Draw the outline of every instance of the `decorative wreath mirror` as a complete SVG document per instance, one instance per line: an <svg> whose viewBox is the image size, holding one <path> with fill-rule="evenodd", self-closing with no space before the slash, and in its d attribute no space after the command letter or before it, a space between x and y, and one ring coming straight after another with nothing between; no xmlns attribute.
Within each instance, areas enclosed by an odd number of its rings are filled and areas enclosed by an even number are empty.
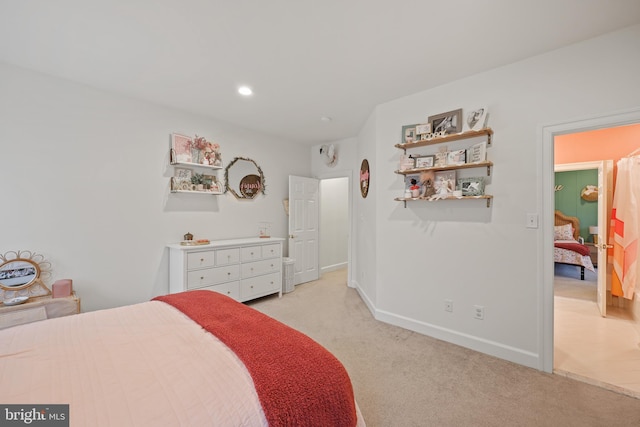
<svg viewBox="0 0 640 427"><path fill-rule="evenodd" d="M29 297L49 295L51 292L44 283L42 279L50 277L50 273L51 263L45 260L44 256L30 251L11 251L0 255L0 298L4 301L18 297Z"/></svg>
<svg viewBox="0 0 640 427"><path fill-rule="evenodd" d="M235 157L228 165L225 169L225 192L230 191L237 199L253 199L260 193L265 194L265 177L260 167L251 158Z"/></svg>

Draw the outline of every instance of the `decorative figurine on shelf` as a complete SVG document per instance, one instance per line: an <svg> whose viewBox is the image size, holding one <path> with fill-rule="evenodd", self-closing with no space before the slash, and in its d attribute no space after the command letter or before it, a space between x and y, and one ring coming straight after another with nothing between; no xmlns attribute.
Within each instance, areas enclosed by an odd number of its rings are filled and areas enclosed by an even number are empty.
<svg viewBox="0 0 640 427"><path fill-rule="evenodd" d="M432 197L435 193L434 183L435 177L434 171L426 171L420 173L420 180L422 187L422 192L421 197Z"/></svg>
<svg viewBox="0 0 640 427"><path fill-rule="evenodd" d="M269 222L260 222L259 233L259 237L262 238L269 238L270 236L270 231L271 223Z"/></svg>
<svg viewBox="0 0 640 427"><path fill-rule="evenodd" d="M416 198L420 196L420 187L417 183L417 180L415 179L411 179L411 184L410 188L411 192L411 196L414 198Z"/></svg>
<svg viewBox="0 0 640 427"><path fill-rule="evenodd" d="M187 233L183 236L185 241L189 241L193 240L193 235L189 232Z"/></svg>

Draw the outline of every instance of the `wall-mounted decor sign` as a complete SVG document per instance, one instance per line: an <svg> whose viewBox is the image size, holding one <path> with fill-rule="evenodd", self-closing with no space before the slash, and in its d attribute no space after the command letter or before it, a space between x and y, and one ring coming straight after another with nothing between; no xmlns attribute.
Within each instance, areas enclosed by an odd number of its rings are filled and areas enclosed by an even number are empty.
<svg viewBox="0 0 640 427"><path fill-rule="evenodd" d="M360 173L360 187L362 198L366 198L368 194L370 179L370 172L368 160L364 159L361 164Z"/></svg>
<svg viewBox="0 0 640 427"><path fill-rule="evenodd" d="M253 199L260 193L265 194L265 177L260 167L251 158L235 157L228 165L225 170L225 192L229 190L237 199Z"/></svg>

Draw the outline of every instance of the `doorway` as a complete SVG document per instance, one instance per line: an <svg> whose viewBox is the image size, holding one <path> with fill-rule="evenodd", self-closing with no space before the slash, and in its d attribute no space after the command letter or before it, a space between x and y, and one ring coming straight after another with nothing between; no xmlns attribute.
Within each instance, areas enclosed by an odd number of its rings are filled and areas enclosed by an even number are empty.
<svg viewBox="0 0 640 427"><path fill-rule="evenodd" d="M348 262L349 226L349 179L344 177L320 179L320 213L319 260L320 274L341 269L347 268Z"/></svg>
<svg viewBox="0 0 640 427"><path fill-rule="evenodd" d="M542 144L541 157L542 176L540 192L542 199L540 203L542 207L543 231L541 238L542 244L539 249L542 260L542 283L541 287L543 300L541 318L541 326L542 370L550 373L554 371L554 341L555 335L554 328L555 324L554 311L555 307L554 296L554 272L555 266L553 260L553 234L543 230L551 230L554 225L554 185L555 181L554 170L554 137L561 135L635 124L640 122L640 109L626 112L606 115L578 121L542 127ZM607 386L607 381L603 380L591 379L593 383L603 386ZM601 318L596 307L592 305L598 318L605 321L612 320ZM594 343L591 348L592 353L598 349L598 343ZM584 380L588 380L588 378L575 377Z"/></svg>

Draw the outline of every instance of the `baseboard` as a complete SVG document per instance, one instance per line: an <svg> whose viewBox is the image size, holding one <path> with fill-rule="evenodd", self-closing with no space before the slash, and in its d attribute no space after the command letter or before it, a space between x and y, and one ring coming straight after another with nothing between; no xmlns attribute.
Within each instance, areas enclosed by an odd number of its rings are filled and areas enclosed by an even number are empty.
<svg viewBox="0 0 640 427"><path fill-rule="evenodd" d="M339 270L348 267L348 263L347 262L343 262L343 263L334 264L329 266L321 267L320 269L320 273L322 274L328 272Z"/></svg>
<svg viewBox="0 0 640 427"><path fill-rule="evenodd" d="M382 310L377 310L372 302L357 281L353 281L351 286L355 288L371 313L375 319L383 322L409 330L467 348L502 359L538 370L540 370L541 362L540 355L492 341L416 320Z"/></svg>
<svg viewBox="0 0 640 427"><path fill-rule="evenodd" d="M441 340L506 360L522 365L539 370L540 362L540 356L537 354L467 334L408 318L384 311L376 309L374 317L378 320Z"/></svg>

